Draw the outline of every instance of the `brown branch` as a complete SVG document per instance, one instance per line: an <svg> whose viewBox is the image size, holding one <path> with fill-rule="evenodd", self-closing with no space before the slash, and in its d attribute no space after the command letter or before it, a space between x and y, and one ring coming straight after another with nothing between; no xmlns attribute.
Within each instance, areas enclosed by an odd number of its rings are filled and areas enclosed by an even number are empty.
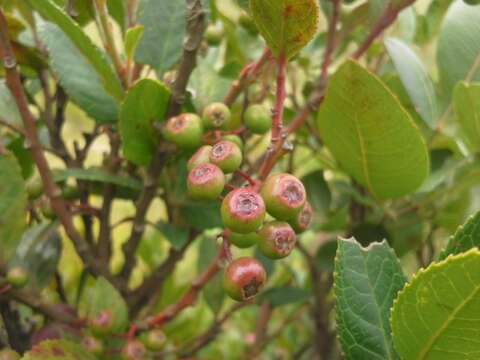
<svg viewBox="0 0 480 360"><path fill-rule="evenodd" d="M30 111L17 68L17 64L11 46L8 36L8 28L6 20L2 10L0 10L0 56L3 61L4 65L7 84L14 98L23 121L26 135L26 142L41 176L45 193L49 199L53 208L64 228L66 233L72 241L80 257L88 269L95 275L102 275L111 279L108 269L102 264L98 262L92 254L88 245L78 232L74 225L73 220L62 197L62 193L55 183L50 169L41 147L37 131L34 117Z"/></svg>

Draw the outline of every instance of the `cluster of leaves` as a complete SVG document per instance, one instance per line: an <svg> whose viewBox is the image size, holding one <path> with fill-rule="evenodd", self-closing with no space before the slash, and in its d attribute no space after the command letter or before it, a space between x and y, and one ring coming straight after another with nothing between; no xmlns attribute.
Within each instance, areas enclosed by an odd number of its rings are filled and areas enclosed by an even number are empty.
<svg viewBox="0 0 480 360"><path fill-rule="evenodd" d="M273 357L337 359L344 354L347 359L476 359L480 353L478 338L480 271L480 232L478 154L480 147L480 6L475 1L341 0L88 0L0 0L7 33L0 36L0 76L0 312L6 332L0 332L0 343L25 354L22 359L127 358L238 358ZM297 247L287 259L277 264L256 249L230 249L218 201L196 201L188 195L188 161L193 151L165 133L165 123L181 113L202 115L210 103L226 103L230 121L220 129L200 133L201 141L211 144L235 133L242 146L241 170L250 176L228 175L229 184L237 187L251 179L253 188L265 181L271 171L294 174L304 185L314 214L311 229L298 236ZM270 278L263 292L250 302L236 303L226 298L220 273L232 250L234 258L247 256L260 262ZM247 110L254 106L273 107L273 129L258 129L258 120L250 121ZM6 51L7 36L19 67L21 90L14 86L15 69ZM286 88L282 87L282 62L286 62ZM26 111L34 118L35 144ZM216 243L220 233L227 241Z"/></svg>

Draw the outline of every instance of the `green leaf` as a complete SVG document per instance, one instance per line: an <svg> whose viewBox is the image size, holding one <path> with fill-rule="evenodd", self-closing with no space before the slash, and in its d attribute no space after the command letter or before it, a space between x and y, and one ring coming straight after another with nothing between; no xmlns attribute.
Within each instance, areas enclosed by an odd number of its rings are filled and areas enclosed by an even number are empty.
<svg viewBox="0 0 480 360"><path fill-rule="evenodd" d="M0 248L0 257L4 260L8 260L19 242L26 224L27 213L26 215L27 197L24 181L22 176L21 169L15 157L11 153L4 154L0 153L0 237L2 246Z"/></svg>
<svg viewBox="0 0 480 360"><path fill-rule="evenodd" d="M175 226L171 224L167 223L161 223L157 225L157 226L160 231L164 237L168 240L173 247L178 250L182 248L187 242L189 237L189 233L188 229Z"/></svg>
<svg viewBox="0 0 480 360"><path fill-rule="evenodd" d="M0 82L0 118L5 121L9 123L14 125L23 127L23 125L21 117L13 97L11 93L6 84L5 80L1 79Z"/></svg>
<svg viewBox="0 0 480 360"><path fill-rule="evenodd" d="M307 191L309 201L312 207L316 213L320 213L325 214L329 212L332 196L330 190L326 181L325 182L323 171L319 170L309 174L301 178L302 183L303 183Z"/></svg>
<svg viewBox="0 0 480 360"><path fill-rule="evenodd" d="M128 308L123 298L113 286L112 284L102 277L99 277L96 281L95 285L91 291L89 298L87 313L88 317L95 317L104 311L109 311L114 319L113 332L116 333L120 333L124 332L128 324Z"/></svg>
<svg viewBox="0 0 480 360"><path fill-rule="evenodd" d="M118 118L118 103L105 89L102 83L102 80L89 62L83 57L81 53L63 32L59 27L51 23L43 22L39 27L39 34L41 39L45 44L50 56L51 68L58 77L61 84L71 99L91 117L100 123L107 123L116 122Z"/></svg>
<svg viewBox="0 0 480 360"><path fill-rule="evenodd" d="M185 219L189 225L198 230L204 230L223 227L223 222L220 215L220 204L217 202L188 202L182 207L181 211L182 215Z"/></svg>
<svg viewBox="0 0 480 360"><path fill-rule="evenodd" d="M471 151L478 152L480 151L480 84L470 84L463 82L459 82L455 88L454 93L454 106L457 116L456 118L463 137L467 145Z"/></svg>
<svg viewBox="0 0 480 360"><path fill-rule="evenodd" d="M28 0L29 5L46 19L54 23L63 30L63 31L75 45L81 53L95 69L102 80L102 84L109 94L119 101L123 99L123 90L120 82L117 76L106 57L76 23L58 6L52 0Z"/></svg>
<svg viewBox="0 0 480 360"><path fill-rule="evenodd" d="M202 293L207 304L213 313L213 314L217 314L220 310L223 304L225 296L225 293L223 289L223 278L221 273L218 273L205 287ZM204 272L218 253L218 245L215 237L209 236L203 236L200 243L198 252L199 254L197 264L197 269L199 273Z"/></svg>
<svg viewBox="0 0 480 360"><path fill-rule="evenodd" d="M144 26L140 25L128 29L125 35L124 45L125 47L125 52L128 59L133 59L138 46L144 34Z"/></svg>
<svg viewBox="0 0 480 360"><path fill-rule="evenodd" d="M457 0L452 4L448 10L444 20L438 42L437 59L439 70L440 82L445 98L449 98L457 82L465 79L469 74L473 75L470 80L480 80L480 38L478 35L480 32L480 6L472 6L466 5L462 0Z"/></svg>
<svg viewBox="0 0 480 360"><path fill-rule="evenodd" d="M322 139L346 172L378 198L395 198L411 193L419 187L427 176L429 171L429 159L426 144L418 129L407 112L383 83L374 75L353 61L347 61L333 76L327 90L326 98L319 112L317 123Z"/></svg>
<svg viewBox="0 0 480 360"><path fill-rule="evenodd" d="M395 302L393 309L391 322L395 347L402 359L447 360L477 359L480 352L480 343L478 339L478 334L480 314L480 253L478 249L473 249L468 252L449 257L444 261L433 264L425 270L421 270L402 291Z"/></svg>
<svg viewBox="0 0 480 360"><path fill-rule="evenodd" d="M426 69L421 61L415 53L410 49L408 45L398 39L392 38L388 38L384 43L397 71L408 94L417 111L430 128L434 129L438 118L438 112L437 101L434 87L431 79Z"/></svg>
<svg viewBox="0 0 480 360"><path fill-rule="evenodd" d="M311 296L310 292L306 290L301 288L293 287L285 286L287 287L281 287L271 288L265 291L261 296L264 301L268 301L272 307L278 307L280 306L301 303L308 301Z"/></svg>
<svg viewBox="0 0 480 360"><path fill-rule="evenodd" d="M143 38L138 47L136 55L136 61L143 64L147 64L160 71L164 71L172 67L179 60L183 47L182 47L186 24L186 5L184 1L172 0L145 0L139 12L139 23L144 26L145 30Z"/></svg>
<svg viewBox="0 0 480 360"><path fill-rule="evenodd" d="M24 233L18 246L14 257L9 264L12 266L20 266L29 272L30 276L29 281L29 285L38 289L42 289L47 286L57 269L62 249L62 243L61 238L57 230L58 223L44 223L30 228Z"/></svg>
<svg viewBox="0 0 480 360"><path fill-rule="evenodd" d="M10 140L7 146L6 146L8 150L12 152L15 156L20 166L22 171L22 175L24 179L28 179L33 173L35 164L34 163L31 152L25 148L25 138L22 136L18 136Z"/></svg>
<svg viewBox="0 0 480 360"><path fill-rule="evenodd" d="M164 121L165 116L170 96L169 90L162 84L156 80L148 79L144 79L135 84L129 91L121 107L119 129L123 142L123 152L125 157L129 160L138 165L148 165L151 161L154 152L158 142L158 136L153 126L155 121Z"/></svg>
<svg viewBox="0 0 480 360"><path fill-rule="evenodd" d="M393 347L390 328L390 310L397 294L403 287L406 281L399 262L395 254L385 241L381 243L372 243L365 249L353 239L339 239L337 253L335 261L334 286L334 291L336 298L337 327L340 341L347 359L364 360L372 360L399 359Z"/></svg>
<svg viewBox="0 0 480 360"><path fill-rule="evenodd" d="M46 340L34 346L31 351L27 352L22 358L22 360L80 360L78 359L87 360L96 360L95 356L88 352L80 345L71 341L63 340Z"/></svg>
<svg viewBox="0 0 480 360"><path fill-rule="evenodd" d="M471 216L463 225L459 227L453 236L451 236L446 247L439 256L439 260L442 260L446 258L450 255L455 255L460 253L465 252L475 247L480 247L480 212L475 213L477 214Z"/></svg>
<svg viewBox="0 0 480 360"><path fill-rule="evenodd" d="M294 56L311 41L316 34L318 27L320 11L318 1L316 0L250 0L250 7L253 18L272 53L277 57L284 56L289 59Z"/></svg>

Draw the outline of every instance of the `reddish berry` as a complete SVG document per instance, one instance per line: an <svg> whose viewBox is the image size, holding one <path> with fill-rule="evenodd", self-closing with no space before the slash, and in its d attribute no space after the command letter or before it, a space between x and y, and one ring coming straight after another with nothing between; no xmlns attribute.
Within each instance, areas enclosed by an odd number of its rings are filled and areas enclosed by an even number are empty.
<svg viewBox="0 0 480 360"><path fill-rule="evenodd" d="M122 359L125 360L141 360L145 359L146 353L146 349L142 342L141 342L137 340L132 340L134 341L130 341L123 347L122 352Z"/></svg>
<svg viewBox="0 0 480 360"><path fill-rule="evenodd" d="M113 331L114 323L114 319L112 313L108 310L104 310L99 313L94 317L90 319L89 325L92 332L95 336L103 337L109 334Z"/></svg>
<svg viewBox="0 0 480 360"><path fill-rule="evenodd" d="M262 225L265 217L265 205L261 196L256 192L248 188L242 188L231 191L225 198L222 203L221 213L223 222L226 227L232 231L243 234L254 232Z"/></svg>
<svg viewBox="0 0 480 360"><path fill-rule="evenodd" d="M229 241L234 245L239 248L248 248L253 246L257 243L259 238L258 234L253 232L251 233L245 234L241 234L232 232L229 237Z"/></svg>
<svg viewBox="0 0 480 360"><path fill-rule="evenodd" d="M243 152L244 144L244 143L242 139L237 135L236 135L230 134L232 135L227 135L223 137L223 140L229 141L235 143Z"/></svg>
<svg viewBox="0 0 480 360"><path fill-rule="evenodd" d="M284 173L280 173L269 177L262 186L261 194L265 202L268 213L279 220L287 220L292 219L297 216L304 206L306 201L306 191L302 182L292 175Z"/></svg>
<svg viewBox="0 0 480 360"><path fill-rule="evenodd" d="M189 160L187 164L187 168L189 172L190 171L197 166L209 163L209 158L212 147L213 146L206 145L201 147L200 147Z"/></svg>
<svg viewBox="0 0 480 360"><path fill-rule="evenodd" d="M0 360L18 360L20 359L20 355L12 349L5 348L0 351Z"/></svg>
<svg viewBox="0 0 480 360"><path fill-rule="evenodd" d="M95 356L99 356L103 353L104 349L104 347L102 341L96 338L91 336L86 336L88 337L83 338L82 343L83 347L89 352L95 355Z"/></svg>
<svg viewBox="0 0 480 360"><path fill-rule="evenodd" d="M241 164L243 159L242 152L239 147L234 142L228 141L223 140L214 145L210 153L210 162L216 165L222 169L226 174L231 173L235 171L239 168Z"/></svg>
<svg viewBox="0 0 480 360"><path fill-rule="evenodd" d="M212 164L204 164L198 166L191 171L188 176L187 183L188 192L191 198L198 200L215 200L220 196L225 186L225 176L220 168Z"/></svg>
<svg viewBox="0 0 480 360"><path fill-rule="evenodd" d="M260 262L253 258L243 257L231 262L225 270L224 275L224 288L227 294L233 299L239 301L246 301L256 296L259 292L266 282L267 276L266 272L263 266Z"/></svg>
<svg viewBox="0 0 480 360"><path fill-rule="evenodd" d="M252 133L259 134L264 134L271 130L272 126L272 120L271 113L264 105L255 104L248 107L244 115L244 121L245 125Z"/></svg>
<svg viewBox="0 0 480 360"><path fill-rule="evenodd" d="M264 225L258 234L259 234L258 249L267 257L273 259L278 259L283 258L289 255L295 246L296 242L296 235L293 229L288 223L284 222L273 221Z"/></svg>
<svg viewBox="0 0 480 360"><path fill-rule="evenodd" d="M29 279L29 275L27 271L27 270L22 267L18 266L16 266L12 268L7 272L6 278L9 284L16 288L20 288L26 285Z"/></svg>
<svg viewBox="0 0 480 360"><path fill-rule="evenodd" d="M195 148L201 145L203 134L203 128L201 118L195 114L187 113L169 119L166 124L163 132L165 139L175 144L179 147L185 149L190 149Z"/></svg>
<svg viewBox="0 0 480 360"><path fill-rule="evenodd" d="M297 234L301 233L305 231L310 227L313 217L313 210L311 206L307 200L302 210L300 212L296 217L289 221L290 224Z"/></svg>
<svg viewBox="0 0 480 360"><path fill-rule="evenodd" d="M148 331L143 338L143 341L147 349L151 351L160 351L164 346L166 342L166 337L163 331L159 329L153 329L155 330Z"/></svg>
<svg viewBox="0 0 480 360"><path fill-rule="evenodd" d="M229 109L225 104L221 103L213 103L204 108L203 114L203 124L207 129L216 128L225 128L229 125L231 117L231 113Z"/></svg>

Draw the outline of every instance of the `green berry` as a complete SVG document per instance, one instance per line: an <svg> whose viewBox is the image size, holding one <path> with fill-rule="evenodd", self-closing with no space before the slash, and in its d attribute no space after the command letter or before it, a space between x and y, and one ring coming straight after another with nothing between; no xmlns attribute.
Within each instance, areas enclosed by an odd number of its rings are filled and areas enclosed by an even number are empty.
<svg viewBox="0 0 480 360"><path fill-rule="evenodd" d="M155 330L148 331L143 338L143 341L147 349L151 351L160 351L164 346L166 342L166 337L163 331L159 329L153 329Z"/></svg>
<svg viewBox="0 0 480 360"><path fill-rule="evenodd" d="M104 349L103 342L99 339L92 336L88 336L82 339L82 344L85 349L89 352L96 356L99 356L103 353Z"/></svg>
<svg viewBox="0 0 480 360"><path fill-rule="evenodd" d="M269 177L262 186L261 194L265 202L268 213L278 220L289 220L295 218L305 205L306 199L306 191L302 182L292 175L284 173L280 173Z"/></svg>
<svg viewBox="0 0 480 360"><path fill-rule="evenodd" d="M244 144L244 143L242 139L237 135L230 134L232 135L225 135L222 140L229 141L235 143L243 152Z"/></svg>
<svg viewBox="0 0 480 360"><path fill-rule="evenodd" d="M231 191L225 198L222 203L221 212L223 222L225 226L232 231L237 233L246 234L254 232L262 225L266 214L264 201L260 195L252 189L246 188L242 188Z"/></svg>
<svg viewBox="0 0 480 360"><path fill-rule="evenodd" d="M203 124L205 128L210 129L216 128L214 129L224 128L228 127L231 117L231 113L229 108L225 104L221 103L213 103L204 108L203 114Z"/></svg>
<svg viewBox="0 0 480 360"><path fill-rule="evenodd" d="M238 170L243 160L242 152L238 145L230 141L222 140L214 145L211 150L209 159L211 163L217 165L224 173L228 174Z"/></svg>
<svg viewBox="0 0 480 360"><path fill-rule="evenodd" d="M271 130L272 126L272 120L271 113L264 105L255 104L248 107L244 115L244 121L245 125L252 133L257 134L264 134Z"/></svg>
<svg viewBox="0 0 480 360"><path fill-rule="evenodd" d="M114 325L114 319L112 314L110 310L104 310L97 314L97 315L90 319L89 326L91 330L94 335L99 337L103 337L112 333Z"/></svg>
<svg viewBox="0 0 480 360"><path fill-rule="evenodd" d="M246 301L256 296L267 281L267 274L262 264L257 260L252 258L244 257L233 261L226 267L224 274L224 288L227 294L233 299L239 301Z"/></svg>
<svg viewBox="0 0 480 360"><path fill-rule="evenodd" d="M257 243L259 238L258 234L254 232L246 234L244 234L236 233L232 232L229 237L229 241L234 245L239 248L248 248L253 246Z"/></svg>
<svg viewBox="0 0 480 360"><path fill-rule="evenodd" d="M134 341L130 341L123 347L122 352L122 359L125 360L141 360L145 359L146 353L146 349L142 342L141 342L137 340L132 340Z"/></svg>
<svg viewBox="0 0 480 360"><path fill-rule="evenodd" d="M295 246L296 242L296 235L293 229L288 223L284 222L273 221L273 222L266 223L258 233L259 236L258 247L262 254L271 259L280 259L289 255Z"/></svg>
<svg viewBox="0 0 480 360"><path fill-rule="evenodd" d="M0 360L18 360L21 358L19 354L13 350L8 348L3 348L5 349L0 350Z"/></svg>
<svg viewBox="0 0 480 360"><path fill-rule="evenodd" d="M240 26L241 26L251 34L254 35L258 34L258 30L256 25L253 19L247 12L243 11L242 11L239 17L239 22Z"/></svg>
<svg viewBox="0 0 480 360"><path fill-rule="evenodd" d="M26 184L26 188L29 199L33 199L34 200L40 197L43 193L43 184L41 178L37 176L33 176Z"/></svg>
<svg viewBox="0 0 480 360"><path fill-rule="evenodd" d="M187 164L187 168L189 172L190 171L197 166L209 163L209 159L210 153L212 149L212 146L208 145L203 145L205 146L200 147L189 160Z"/></svg>
<svg viewBox="0 0 480 360"><path fill-rule="evenodd" d="M215 200L220 196L225 186L225 176L220 168L213 164L203 164L194 168L188 175L187 184L188 192L191 198L198 200Z"/></svg>
<svg viewBox="0 0 480 360"><path fill-rule="evenodd" d="M207 28L205 32L204 37L207 42L210 46L218 46L221 42L224 35L224 30L221 24L210 24Z"/></svg>
<svg viewBox="0 0 480 360"><path fill-rule="evenodd" d="M18 288L24 287L27 283L29 279L29 275L26 269L20 266L16 266L12 268L7 272L6 276L7 282L13 286L13 287Z"/></svg>
<svg viewBox="0 0 480 360"><path fill-rule="evenodd" d="M311 206L307 200L302 210L300 212L296 217L289 221L290 224L297 234L303 233L304 232L310 227L313 217L313 210Z"/></svg>
<svg viewBox="0 0 480 360"><path fill-rule="evenodd" d="M186 149L190 149L198 147L202 144L203 132L202 120L196 114L186 113L169 119L165 125L163 133L166 140L176 144L179 148Z"/></svg>

